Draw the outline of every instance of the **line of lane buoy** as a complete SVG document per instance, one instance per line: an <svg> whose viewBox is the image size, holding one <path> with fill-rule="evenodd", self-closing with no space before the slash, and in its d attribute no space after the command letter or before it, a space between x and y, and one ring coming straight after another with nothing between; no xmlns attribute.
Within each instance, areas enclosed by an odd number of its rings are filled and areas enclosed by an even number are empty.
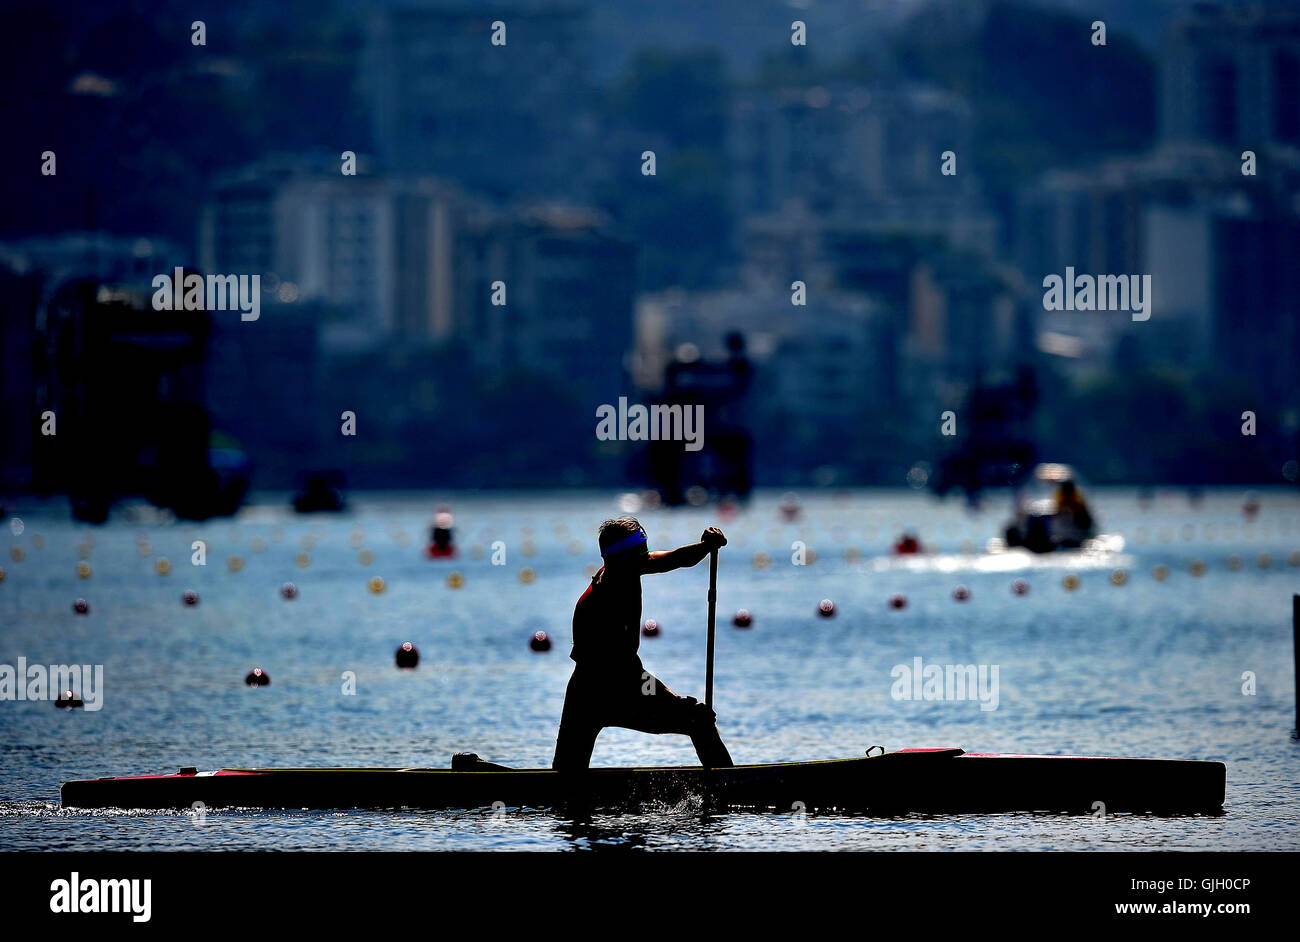
<svg viewBox="0 0 1300 942"><path fill-rule="evenodd" d="M90 565L84 561L90 554L94 542L88 540L76 547L82 560L77 567L78 576L84 579L93 574ZM530 638L530 647L535 651L548 651L552 645L545 631L537 631ZM748 609L739 609L732 620L736 628L749 628L753 622L753 615ZM830 618L838 614L833 600L823 599L816 610L821 617ZM261 686L269 683L269 677L259 668L248 674L248 683ZM766 552L754 553L752 561L755 569L767 569L772 559ZM968 586L958 585L952 591L953 600L960 602L969 601L971 594ZM1109 576L1111 584L1122 586L1128 582L1128 575L1123 569L1114 569ZM1071 572L1063 578L1062 585L1069 592L1082 586L1079 577ZM888 603L892 610L902 610L908 606L907 598L900 593L891 596ZM1015 579L1010 586L1014 595L1028 595L1029 585L1025 579ZM1160 563L1151 571L1155 580L1163 582L1169 578L1169 566ZM287 600L295 599L299 591L293 583L283 583L280 594ZM386 589L385 580L377 576L368 581L371 593L380 594ZM1209 569L1203 561L1195 560L1188 567L1192 575L1199 578ZM646 637L658 636L661 627L650 618L642 628ZM453 573L446 578L448 586L456 590L465 584L463 574ZM519 574L521 583L530 584L537 578L531 567L524 567ZM163 557L154 561L158 575L168 575L171 564ZM1243 565L1241 557L1234 554L1226 560L1229 571L1240 571ZM198 595L193 589L181 594L184 605L198 605ZM72 607L77 614L89 614L89 603L79 597ZM1269 569L1273 560L1266 551L1256 558L1259 569ZM227 560L231 572L242 571L244 560L236 555ZM1287 554L1288 565L1300 568L1300 549ZM301 569L310 564L309 553L299 552L295 559ZM363 549L358 557L363 566L373 561L373 553ZM137 544L142 556L151 555L152 549L144 539ZM853 561L860 557L855 548L845 549L845 560ZM317 539L308 535L301 540L303 547L314 547ZM24 559L22 547L14 547L10 554L17 560ZM257 553L265 549L265 540L252 548ZM411 653L399 649L399 657L409 658ZM418 660L418 651L407 641L413 654ZM5 578L0 568L0 582Z"/></svg>

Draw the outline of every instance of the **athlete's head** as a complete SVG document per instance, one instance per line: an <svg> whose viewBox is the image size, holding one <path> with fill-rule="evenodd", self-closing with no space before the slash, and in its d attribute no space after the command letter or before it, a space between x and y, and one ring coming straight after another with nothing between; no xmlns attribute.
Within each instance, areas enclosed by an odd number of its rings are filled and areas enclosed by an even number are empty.
<svg viewBox="0 0 1300 942"><path fill-rule="evenodd" d="M606 520L601 525L599 531L599 542L601 553L607 567L620 567L628 563L644 558L649 552L647 539L643 528L637 519L628 515L620 518Z"/></svg>

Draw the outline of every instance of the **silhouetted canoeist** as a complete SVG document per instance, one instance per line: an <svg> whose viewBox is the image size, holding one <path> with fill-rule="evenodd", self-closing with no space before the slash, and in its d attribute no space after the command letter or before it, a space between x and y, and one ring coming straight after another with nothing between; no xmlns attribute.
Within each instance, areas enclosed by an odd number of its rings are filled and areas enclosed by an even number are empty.
<svg viewBox="0 0 1300 942"><path fill-rule="evenodd" d="M691 697L679 697L644 668L638 654L642 610L641 575L694 566L728 541L720 530L712 526L703 532L701 541L669 551L650 552L645 532L635 518L627 517L604 521L598 534L604 564L577 603L574 614L572 659L577 663L567 689L553 765L558 771L586 770L598 733L607 725L656 734L671 733L690 735L702 765L714 768L734 765L717 729L713 709Z"/></svg>

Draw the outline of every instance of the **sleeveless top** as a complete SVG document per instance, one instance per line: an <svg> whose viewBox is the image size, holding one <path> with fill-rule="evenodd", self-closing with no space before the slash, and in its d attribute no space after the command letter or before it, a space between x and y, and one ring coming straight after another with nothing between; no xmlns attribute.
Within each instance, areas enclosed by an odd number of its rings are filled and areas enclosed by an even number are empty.
<svg viewBox="0 0 1300 942"><path fill-rule="evenodd" d="M576 604L573 619L573 644L570 656L579 666L606 671L642 671L638 653L642 604L640 578L625 583L623 593L603 580L605 571L602 567L592 579L591 583Z"/></svg>

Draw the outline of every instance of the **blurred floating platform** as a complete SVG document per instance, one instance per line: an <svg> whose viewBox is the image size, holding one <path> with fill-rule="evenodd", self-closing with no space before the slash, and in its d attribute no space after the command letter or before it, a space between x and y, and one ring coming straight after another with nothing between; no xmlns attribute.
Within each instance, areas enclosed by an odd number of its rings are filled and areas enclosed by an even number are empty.
<svg viewBox="0 0 1300 942"><path fill-rule="evenodd" d="M346 500L344 494L345 478L341 471L334 470L311 471L304 475L301 487L292 499L292 506L297 513L340 512L346 509Z"/></svg>

